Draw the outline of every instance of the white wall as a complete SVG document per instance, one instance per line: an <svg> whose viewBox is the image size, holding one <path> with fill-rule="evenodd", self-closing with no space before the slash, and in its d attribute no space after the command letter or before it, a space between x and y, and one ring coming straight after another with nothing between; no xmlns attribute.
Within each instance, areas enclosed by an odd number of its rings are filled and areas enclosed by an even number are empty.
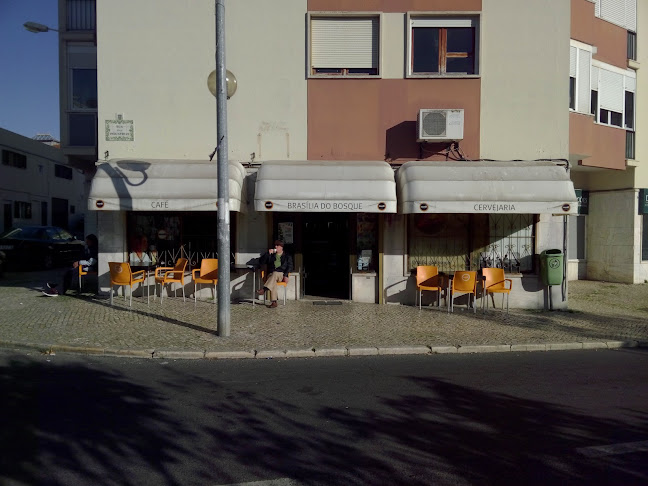
<svg viewBox="0 0 648 486"><path fill-rule="evenodd" d="M481 69L481 121L480 153L482 158L509 159L567 158L569 135L568 85L569 73L570 3L566 0L483 0L482 8Z"/></svg>
<svg viewBox="0 0 648 486"><path fill-rule="evenodd" d="M85 215L86 204L83 198L83 191L84 175L72 168L72 180L55 177L55 168L56 164L65 165L65 159L59 149L6 130L0 128L0 150L9 150L26 156L26 169L7 166L0 164L0 218L0 231L5 225L3 207L5 203L11 203L13 212L13 203L17 201L31 203L32 207L32 219L21 219L13 218L13 226L42 225L41 202L47 202L47 224L51 224L52 197L67 199L69 206L75 205L75 214L68 214L69 227L74 229L74 224Z"/></svg>
<svg viewBox="0 0 648 486"><path fill-rule="evenodd" d="M207 77L215 68L215 19L214 2L206 0L180 0L164 3L163 9L157 0L112 0L97 3L99 126L99 154L109 151L109 158L121 157L205 159L216 145L216 100L207 87ZM226 3L226 65L238 79L238 90L228 103L228 138L230 159L248 162L254 152L256 161L272 159L306 159L306 87L304 50L306 2L299 0L249 0ZM117 113L134 122L134 142L106 141L104 132L105 120L115 120Z"/></svg>

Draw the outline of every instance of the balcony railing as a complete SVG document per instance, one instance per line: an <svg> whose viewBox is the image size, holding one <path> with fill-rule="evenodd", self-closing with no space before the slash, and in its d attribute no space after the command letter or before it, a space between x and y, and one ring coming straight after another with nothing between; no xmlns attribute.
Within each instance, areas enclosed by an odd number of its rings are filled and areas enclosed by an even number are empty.
<svg viewBox="0 0 648 486"><path fill-rule="evenodd" d="M96 0L67 0L67 8L66 29L69 31L94 31L96 27Z"/></svg>

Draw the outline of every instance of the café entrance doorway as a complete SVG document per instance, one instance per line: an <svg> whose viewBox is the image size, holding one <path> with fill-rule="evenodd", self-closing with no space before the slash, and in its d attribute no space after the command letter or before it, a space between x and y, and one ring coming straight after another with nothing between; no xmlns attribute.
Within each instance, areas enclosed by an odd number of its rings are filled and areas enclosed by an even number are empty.
<svg viewBox="0 0 648 486"><path fill-rule="evenodd" d="M349 216L345 213L304 213L302 220L302 244L303 266L307 276L305 283L305 295L312 296L339 299L349 299Z"/></svg>

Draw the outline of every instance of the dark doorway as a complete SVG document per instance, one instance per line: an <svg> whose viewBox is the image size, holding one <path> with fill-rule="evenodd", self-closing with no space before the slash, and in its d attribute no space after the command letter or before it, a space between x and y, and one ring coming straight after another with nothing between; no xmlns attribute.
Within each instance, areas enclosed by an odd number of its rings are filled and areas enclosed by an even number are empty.
<svg viewBox="0 0 648 486"><path fill-rule="evenodd" d="M303 217L302 238L303 264L307 277L305 285L305 291L307 295L340 299L349 299L349 216L344 213L305 213Z"/></svg>
<svg viewBox="0 0 648 486"><path fill-rule="evenodd" d="M52 226L57 226L66 229L68 228L68 200L59 198L52 197Z"/></svg>
<svg viewBox="0 0 648 486"><path fill-rule="evenodd" d="M10 203L5 203L4 206L4 231L6 231L12 228L13 223L12 212L12 204Z"/></svg>

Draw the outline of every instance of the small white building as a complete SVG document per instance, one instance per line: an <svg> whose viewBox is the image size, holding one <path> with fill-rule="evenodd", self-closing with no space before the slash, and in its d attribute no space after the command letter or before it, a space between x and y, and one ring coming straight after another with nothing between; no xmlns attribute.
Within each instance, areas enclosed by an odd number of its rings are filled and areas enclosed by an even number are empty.
<svg viewBox="0 0 648 486"><path fill-rule="evenodd" d="M0 128L0 147L1 153L0 176L0 200L2 204L0 227L3 231L13 227L33 225L53 225L68 229L78 237L82 237L86 202L83 195L83 186L85 178L81 172L68 166L60 149Z"/></svg>

